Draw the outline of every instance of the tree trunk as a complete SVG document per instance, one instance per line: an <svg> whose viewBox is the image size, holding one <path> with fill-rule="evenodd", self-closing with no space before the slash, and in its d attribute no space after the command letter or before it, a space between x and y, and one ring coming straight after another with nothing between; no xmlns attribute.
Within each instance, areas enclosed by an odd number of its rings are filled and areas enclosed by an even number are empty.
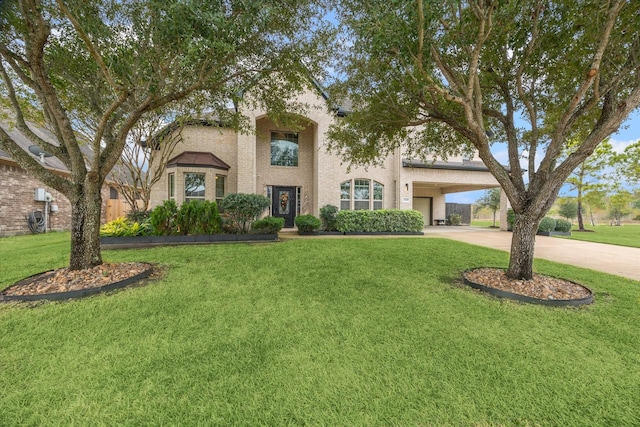
<svg viewBox="0 0 640 427"><path fill-rule="evenodd" d="M100 189L101 187L98 182L92 182L96 174L89 173L84 185L78 195L71 200L72 210L71 245L70 262L69 269L74 270L87 269L102 264L102 261L99 238L99 232L101 216L102 200Z"/></svg>
<svg viewBox="0 0 640 427"><path fill-rule="evenodd" d="M535 244L535 237L540 219L533 219L530 214L526 213L518 213L515 217L511 247L509 266L507 272L507 277L511 279L524 280L529 280L533 278L533 264Z"/></svg>
<svg viewBox="0 0 640 427"><path fill-rule="evenodd" d="M577 203L577 213L578 223L578 227L580 231L584 231L585 230L582 212L582 203L580 199L579 199Z"/></svg>
<svg viewBox="0 0 640 427"><path fill-rule="evenodd" d="M496 225L496 210L494 210L493 213L493 226L495 229Z"/></svg>

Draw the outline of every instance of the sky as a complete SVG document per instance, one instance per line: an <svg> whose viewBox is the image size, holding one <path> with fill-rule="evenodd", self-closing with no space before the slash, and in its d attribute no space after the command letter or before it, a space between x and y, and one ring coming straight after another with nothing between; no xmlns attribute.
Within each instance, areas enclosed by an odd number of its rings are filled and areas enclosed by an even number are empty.
<svg viewBox="0 0 640 427"><path fill-rule="evenodd" d="M610 140L613 147L616 152L622 152L627 146L640 140L640 109L629 116L617 132L611 135ZM457 203L472 204L482 197L485 191L475 191L459 193L447 194L445 198L446 202L453 203ZM508 164L508 158L506 144L495 145L492 151L497 160L504 164ZM560 191L560 197L564 193Z"/></svg>

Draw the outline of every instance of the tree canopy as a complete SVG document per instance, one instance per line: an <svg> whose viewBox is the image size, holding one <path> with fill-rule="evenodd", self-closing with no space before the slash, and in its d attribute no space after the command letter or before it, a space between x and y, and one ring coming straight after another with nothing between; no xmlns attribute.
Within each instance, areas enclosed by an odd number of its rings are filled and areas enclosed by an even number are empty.
<svg viewBox="0 0 640 427"><path fill-rule="evenodd" d="M445 157L467 150L475 150L502 187L516 213L510 263L507 275L512 278L531 278L536 225L551 207L559 190L571 172L592 153L599 143L615 131L640 102L640 2L621 0L598 2L579 0L528 0L512 1L490 0L442 1L355 0L340 4L339 16L347 34L345 54L342 60L342 81L332 89L334 96L352 101L354 111L331 130L332 147L343 154L346 160L357 163L372 162L402 145L406 155L434 155ZM507 143L508 165L501 164L490 149L495 142ZM564 156L567 143L579 135L585 136Z"/></svg>
<svg viewBox="0 0 640 427"><path fill-rule="evenodd" d="M332 30L323 19L322 1L263 0L259 1L225 0L202 1L192 0L6 0L0 10L0 89L12 123L35 144L60 159L71 173L68 177L54 174L18 147L4 130L0 128L0 145L27 171L68 198L73 206L71 269L85 268L102 263L98 240L101 202L100 189L108 174L119 159L131 130L145 115L180 103L182 113L204 109L237 126L243 122L232 108L249 89L252 93L251 102L265 106L273 115L295 106L286 104L287 95L309 85L309 73L320 76L329 51ZM56 135L57 142L52 144L39 138L28 124L29 120L44 124ZM86 159L81 152L82 144L88 144L93 154Z"/></svg>

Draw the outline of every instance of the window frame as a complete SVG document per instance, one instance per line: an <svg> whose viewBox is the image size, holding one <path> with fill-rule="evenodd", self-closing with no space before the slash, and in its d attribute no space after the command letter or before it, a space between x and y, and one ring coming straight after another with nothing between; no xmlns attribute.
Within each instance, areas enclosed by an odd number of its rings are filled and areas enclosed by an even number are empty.
<svg viewBox="0 0 640 427"><path fill-rule="evenodd" d="M167 185L168 185L167 189L168 193L168 200L174 200L175 202L175 174L173 171L172 173L168 173Z"/></svg>
<svg viewBox="0 0 640 427"><path fill-rule="evenodd" d="M184 201L197 200L206 200L206 173L196 172L184 172ZM187 175L198 175L203 177L202 182L202 196L187 196Z"/></svg>
<svg viewBox="0 0 640 427"><path fill-rule="evenodd" d="M344 181L340 183L340 210L377 210L384 209L384 184L372 179L360 178L355 178ZM357 198L357 196L367 195L367 198Z"/></svg>
<svg viewBox="0 0 640 427"><path fill-rule="evenodd" d="M271 131L270 146L270 166L281 167L299 167L300 148L299 137L298 133L286 131ZM285 142L291 144L295 144L295 158L292 156L287 157L281 156L280 160L276 159L274 163L274 142L277 141ZM286 163L285 159L291 159Z"/></svg>

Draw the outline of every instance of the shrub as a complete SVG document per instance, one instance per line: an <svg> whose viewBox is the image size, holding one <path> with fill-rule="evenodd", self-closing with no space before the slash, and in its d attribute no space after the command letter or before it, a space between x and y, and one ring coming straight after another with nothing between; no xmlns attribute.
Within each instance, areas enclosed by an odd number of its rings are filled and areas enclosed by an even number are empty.
<svg viewBox="0 0 640 427"><path fill-rule="evenodd" d="M326 231L337 231L337 214L339 210L337 206L331 205L326 205L320 208L320 216L322 223L322 229Z"/></svg>
<svg viewBox="0 0 640 427"><path fill-rule="evenodd" d="M277 234L284 226L285 218L278 218L270 216L253 222L251 229L251 234Z"/></svg>
<svg viewBox="0 0 640 427"><path fill-rule="evenodd" d="M126 214L126 219L131 223L137 222L140 224L145 223L143 222L149 221L151 215L151 211L133 210Z"/></svg>
<svg viewBox="0 0 640 427"><path fill-rule="evenodd" d="M212 234L219 233L221 229L221 219L216 202L204 200L190 200L183 203L178 211L176 215L175 221L178 227L179 233L183 235L206 234Z"/></svg>
<svg viewBox="0 0 640 427"><path fill-rule="evenodd" d="M508 230L513 230L514 225L515 221L515 213L513 209L511 208L510 207L507 211L507 218Z"/></svg>
<svg viewBox="0 0 640 427"><path fill-rule="evenodd" d="M270 205L270 200L264 196L255 194L234 193L226 196L222 202L222 209L228 222L225 226L226 230L235 229L242 233L247 233L251 225Z"/></svg>
<svg viewBox="0 0 640 427"><path fill-rule="evenodd" d="M300 232L313 232L318 231L321 225L321 220L312 215L302 215L295 217L294 222L296 226Z"/></svg>
<svg viewBox="0 0 640 427"><path fill-rule="evenodd" d="M540 222L538 228L538 232L551 232L555 230L556 224L556 220L550 217L544 217Z"/></svg>
<svg viewBox="0 0 640 427"><path fill-rule="evenodd" d="M104 224L100 228L100 237L121 237L136 236L151 235L151 228L148 222L139 223L130 221L124 217L121 217Z"/></svg>
<svg viewBox="0 0 640 427"><path fill-rule="evenodd" d="M174 235L178 234L178 227L176 221L178 210L177 204L172 200L163 201L163 204L156 207L152 212L150 218L150 222L153 229L153 233L156 235Z"/></svg>
<svg viewBox="0 0 640 427"><path fill-rule="evenodd" d="M448 217L449 226L450 225L457 226L461 224L461 219L462 219L460 214L450 214Z"/></svg>
<svg viewBox="0 0 640 427"><path fill-rule="evenodd" d="M555 231L562 232L569 232L571 229L571 224L569 221L562 219L557 219L556 222L555 227Z"/></svg>
<svg viewBox="0 0 640 427"><path fill-rule="evenodd" d="M420 211L411 210L385 209L372 211L366 210L359 210L355 211L345 210L339 211L337 215L337 230L343 232L419 232L423 230L424 226L424 219Z"/></svg>

